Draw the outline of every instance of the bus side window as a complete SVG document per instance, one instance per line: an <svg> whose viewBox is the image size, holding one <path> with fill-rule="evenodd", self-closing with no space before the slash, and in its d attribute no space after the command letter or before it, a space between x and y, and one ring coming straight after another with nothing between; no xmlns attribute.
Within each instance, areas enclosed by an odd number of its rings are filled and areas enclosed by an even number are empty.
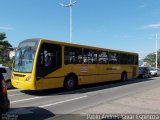
<svg viewBox="0 0 160 120"><path fill-rule="evenodd" d="M132 55L128 55L128 64L134 64L134 56Z"/></svg>
<svg viewBox="0 0 160 120"><path fill-rule="evenodd" d="M93 50L85 49L83 51L83 60L84 64L96 64L97 63L97 59L98 55L97 56L97 51Z"/></svg>
<svg viewBox="0 0 160 120"><path fill-rule="evenodd" d="M119 54L115 52L109 52L109 63L112 64L119 64Z"/></svg>
<svg viewBox="0 0 160 120"><path fill-rule="evenodd" d="M102 51L99 51L98 63L101 64L108 64L108 51L106 52Z"/></svg>
<svg viewBox="0 0 160 120"><path fill-rule="evenodd" d="M38 68L39 67L43 67L44 63L44 57L42 49L39 53L37 63Z"/></svg>
<svg viewBox="0 0 160 120"><path fill-rule="evenodd" d="M120 64L128 64L128 54L121 53L120 56Z"/></svg>
<svg viewBox="0 0 160 120"><path fill-rule="evenodd" d="M47 43L43 43L40 49L37 62L37 67L36 72L37 76L44 76L54 71L55 70L56 70L62 66L61 48L61 46L59 45Z"/></svg>
<svg viewBox="0 0 160 120"><path fill-rule="evenodd" d="M51 57L52 53L47 50L41 50L40 55L39 53L38 64L36 65L43 67L51 66L52 62L52 55Z"/></svg>
<svg viewBox="0 0 160 120"><path fill-rule="evenodd" d="M86 64L88 63L88 56L87 58L88 54L88 50L87 49L83 49L83 63Z"/></svg>
<svg viewBox="0 0 160 120"><path fill-rule="evenodd" d="M137 65L138 65L138 55L135 55L134 58L134 64Z"/></svg>
<svg viewBox="0 0 160 120"><path fill-rule="evenodd" d="M82 62L82 49L81 48L73 47L65 46L64 49L65 53L64 51L64 63L67 64L81 64Z"/></svg>

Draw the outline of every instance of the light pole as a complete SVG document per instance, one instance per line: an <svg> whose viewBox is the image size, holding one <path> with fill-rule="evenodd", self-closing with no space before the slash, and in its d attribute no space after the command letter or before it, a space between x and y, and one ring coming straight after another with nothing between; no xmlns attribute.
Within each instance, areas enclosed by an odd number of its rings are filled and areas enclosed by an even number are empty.
<svg viewBox="0 0 160 120"><path fill-rule="evenodd" d="M70 9L70 43L72 43L72 8L76 3L76 1L71 2L73 1L71 0L70 1L70 3L68 4L61 4L63 3L59 4L64 7L69 7Z"/></svg>
<svg viewBox="0 0 160 120"><path fill-rule="evenodd" d="M157 62L158 58L157 45L157 40L158 38L156 33L156 72L157 70Z"/></svg>

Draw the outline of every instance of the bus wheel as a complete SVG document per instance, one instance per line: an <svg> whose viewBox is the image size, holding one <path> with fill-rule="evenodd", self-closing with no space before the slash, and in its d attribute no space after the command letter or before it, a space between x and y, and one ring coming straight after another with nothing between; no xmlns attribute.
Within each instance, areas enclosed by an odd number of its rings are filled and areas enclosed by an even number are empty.
<svg viewBox="0 0 160 120"><path fill-rule="evenodd" d="M125 72L124 71L121 75L121 81L125 81L129 78L127 78L127 73Z"/></svg>
<svg viewBox="0 0 160 120"><path fill-rule="evenodd" d="M65 89L70 90L75 89L77 85L77 81L76 76L72 75L68 75L70 76L67 76L64 82L64 85Z"/></svg>

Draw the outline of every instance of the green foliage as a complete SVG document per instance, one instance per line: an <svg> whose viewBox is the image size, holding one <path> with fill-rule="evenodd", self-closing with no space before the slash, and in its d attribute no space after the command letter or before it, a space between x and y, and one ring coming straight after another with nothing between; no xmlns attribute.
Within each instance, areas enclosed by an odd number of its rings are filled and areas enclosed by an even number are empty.
<svg viewBox="0 0 160 120"><path fill-rule="evenodd" d="M155 53L151 53L149 54L145 57L144 62L146 62L150 65L154 67L156 66L156 54ZM158 61L157 59L158 63L157 61L159 68L160 66L160 50L158 50L158 56L157 54Z"/></svg>
<svg viewBox="0 0 160 120"><path fill-rule="evenodd" d="M11 47L13 46L9 43L7 42L9 41L5 40L7 38L5 33L1 33L0 31L0 53L4 51L6 49Z"/></svg>
<svg viewBox="0 0 160 120"><path fill-rule="evenodd" d="M4 41L2 40L6 39L6 34L5 33L1 33L0 31L0 41Z"/></svg>
<svg viewBox="0 0 160 120"><path fill-rule="evenodd" d="M12 68L13 60L14 59L11 59L3 63L3 66L7 66L11 68Z"/></svg>
<svg viewBox="0 0 160 120"><path fill-rule="evenodd" d="M0 64L7 65L8 66L12 66L10 64L12 60L9 59L9 52L12 48L11 49L12 45L5 39L7 38L5 33L1 32L0 33Z"/></svg>

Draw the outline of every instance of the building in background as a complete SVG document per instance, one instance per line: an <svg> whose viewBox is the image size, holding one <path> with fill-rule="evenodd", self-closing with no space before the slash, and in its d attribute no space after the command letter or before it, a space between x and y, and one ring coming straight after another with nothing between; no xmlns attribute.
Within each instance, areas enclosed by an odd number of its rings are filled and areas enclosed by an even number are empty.
<svg viewBox="0 0 160 120"><path fill-rule="evenodd" d="M12 49L14 50L9 51L9 58L12 59L13 59L13 58L15 55L16 48Z"/></svg>

